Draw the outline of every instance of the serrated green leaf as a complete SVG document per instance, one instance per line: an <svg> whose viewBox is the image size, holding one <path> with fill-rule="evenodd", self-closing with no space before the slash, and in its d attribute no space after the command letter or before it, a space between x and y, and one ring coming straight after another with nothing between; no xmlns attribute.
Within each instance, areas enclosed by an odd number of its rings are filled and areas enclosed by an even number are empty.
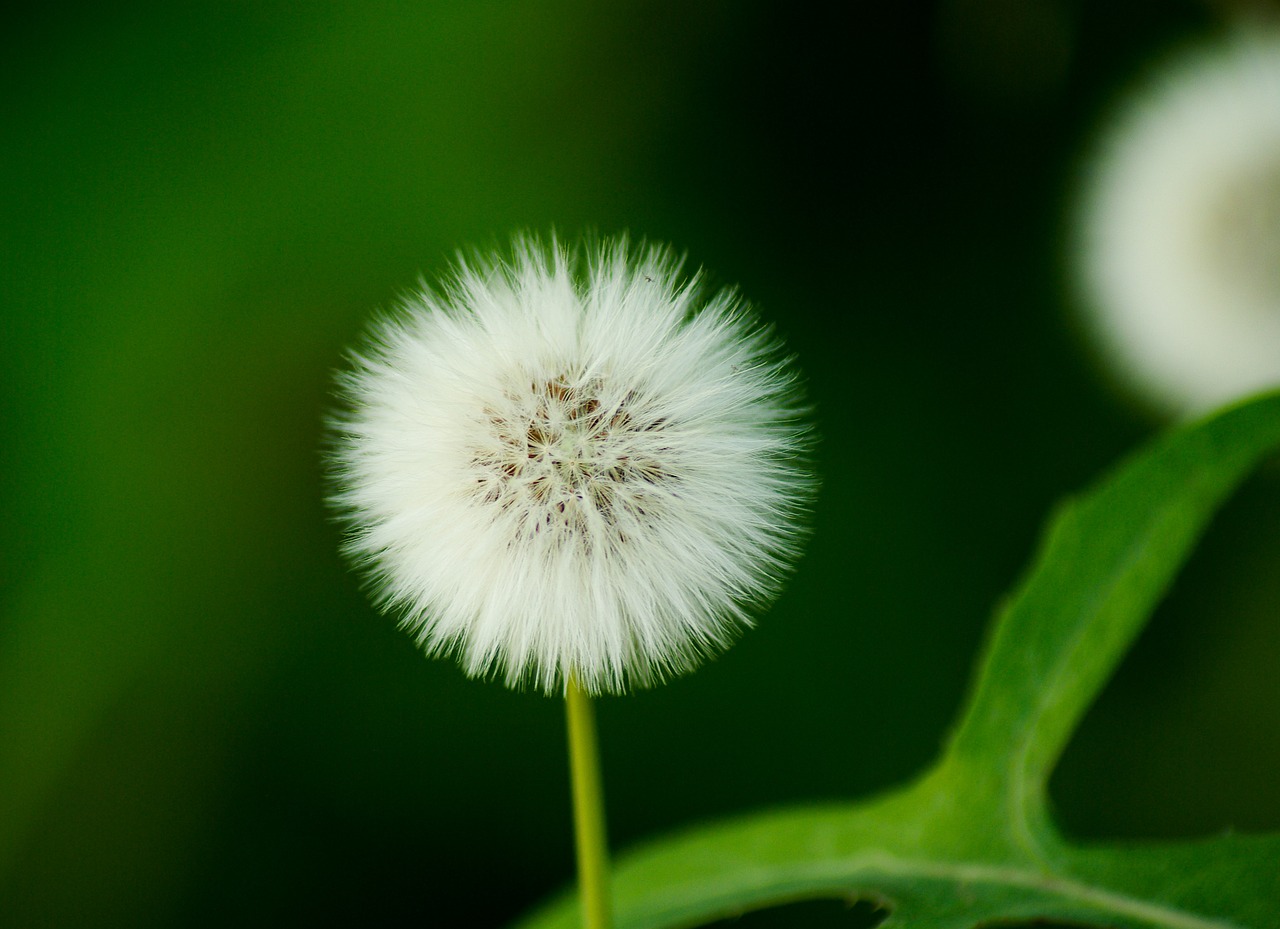
<svg viewBox="0 0 1280 929"><path fill-rule="evenodd" d="M1063 505L1052 519L1032 568L998 615L966 708L941 760L915 784L884 796L846 805L758 814L693 830L636 850L622 858L614 881L618 929L691 926L760 907L818 897L877 900L891 911L886 927L966 929L998 922L1038 919L1124 929L1280 929L1280 836L1227 836L1207 841L1074 847L1062 841L1049 818L1044 797L1048 776L1077 724L1142 627L1216 509L1261 458L1280 444L1280 395L1268 395L1172 433L1116 470L1091 491ZM576 901L566 896L520 924L527 929L577 926Z"/></svg>
<svg viewBox="0 0 1280 929"><path fill-rule="evenodd" d="M998 616L974 690L950 749L956 755L976 754L987 760L1001 751L1013 789L1028 792L1021 802L1036 805L1053 766L1078 723L1139 632L1218 507L1264 454L1280 443L1275 396L1247 404L1201 424L1172 433L1126 464L1086 495L1062 505L1051 523L1030 573Z"/></svg>

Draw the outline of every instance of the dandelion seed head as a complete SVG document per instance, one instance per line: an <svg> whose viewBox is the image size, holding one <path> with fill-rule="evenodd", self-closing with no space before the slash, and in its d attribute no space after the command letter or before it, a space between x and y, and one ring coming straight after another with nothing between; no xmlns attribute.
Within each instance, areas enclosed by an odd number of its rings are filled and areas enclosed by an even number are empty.
<svg viewBox="0 0 1280 929"><path fill-rule="evenodd" d="M730 290L705 297L697 275L682 281L679 262L667 249L614 242L578 252L521 238L510 257L461 261L442 289L423 289L375 329L340 381L346 409L335 421L335 500L350 529L347 551L369 570L381 605L396 610L427 652L454 654L470 675L497 674L512 686L526 681L550 693L571 675L590 691L618 691L685 671L728 644L758 605L773 596L796 553L799 522L813 485L803 460L808 443L790 364L747 306Z"/></svg>
<svg viewBox="0 0 1280 929"><path fill-rule="evenodd" d="M1196 412L1280 382L1280 36L1247 32L1222 45L1171 63L1147 89L1126 105L1102 140L1082 202L1080 259L1092 329L1118 371L1139 392L1172 412Z"/></svg>

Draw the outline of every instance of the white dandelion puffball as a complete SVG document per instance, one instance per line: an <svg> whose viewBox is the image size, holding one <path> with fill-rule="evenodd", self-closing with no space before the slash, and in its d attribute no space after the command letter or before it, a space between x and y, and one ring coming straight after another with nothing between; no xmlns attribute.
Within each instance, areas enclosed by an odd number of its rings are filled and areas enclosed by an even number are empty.
<svg viewBox="0 0 1280 929"><path fill-rule="evenodd" d="M348 409L336 421L335 498L351 529L347 551L371 570L381 605L396 610L427 652L455 654L469 675L498 674L511 686L528 682L549 693L564 687L570 676L587 692L618 691L687 670L726 645L749 619L748 610L772 596L796 551L798 517L812 485L803 461L807 440L795 398L795 376L749 308L729 290L703 299L697 276L681 283L678 260L666 249L616 242L575 251L520 238L510 259L463 260L441 291L423 290L374 328L369 344L339 381Z"/></svg>
<svg viewBox="0 0 1280 929"><path fill-rule="evenodd" d="M1130 104L1104 139L1083 204L1080 255L1094 329L1124 377L1170 412L1197 412L1280 382L1280 35L1253 34L1176 64Z"/></svg>

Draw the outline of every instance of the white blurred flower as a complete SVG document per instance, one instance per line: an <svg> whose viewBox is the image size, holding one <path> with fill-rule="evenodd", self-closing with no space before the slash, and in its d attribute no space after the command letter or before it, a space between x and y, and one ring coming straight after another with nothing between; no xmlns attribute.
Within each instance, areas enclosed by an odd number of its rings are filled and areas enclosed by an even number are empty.
<svg viewBox="0 0 1280 929"><path fill-rule="evenodd" d="M372 570L381 605L397 609L428 653L454 653L469 674L499 673L510 686L527 681L548 692L563 687L570 673L587 692L616 691L688 669L729 642L755 605L773 595L795 550L798 518L812 485L802 463L807 434L797 418L793 373L744 303L728 290L703 299L697 280L679 281L679 261L666 249L607 243L585 254L519 239L512 258L462 262L442 292L423 291L405 303L398 315L375 326L369 345L339 382L349 409L337 421L336 501L350 525L349 553Z"/></svg>
<svg viewBox="0 0 1280 929"><path fill-rule="evenodd" d="M1080 258L1096 333L1123 374L1133 385L1170 410L1184 412L1201 410L1280 382L1280 36L1251 34L1174 64L1129 103L1103 140L1083 203Z"/></svg>

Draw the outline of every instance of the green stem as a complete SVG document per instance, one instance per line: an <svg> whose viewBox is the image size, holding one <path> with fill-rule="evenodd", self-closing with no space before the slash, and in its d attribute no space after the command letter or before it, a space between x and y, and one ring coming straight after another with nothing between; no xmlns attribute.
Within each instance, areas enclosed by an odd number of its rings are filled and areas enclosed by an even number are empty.
<svg viewBox="0 0 1280 929"><path fill-rule="evenodd" d="M570 675L566 687L566 708L580 896L585 929L609 929L611 922L608 855L605 828L605 822L594 714L590 697L580 688L574 677Z"/></svg>

